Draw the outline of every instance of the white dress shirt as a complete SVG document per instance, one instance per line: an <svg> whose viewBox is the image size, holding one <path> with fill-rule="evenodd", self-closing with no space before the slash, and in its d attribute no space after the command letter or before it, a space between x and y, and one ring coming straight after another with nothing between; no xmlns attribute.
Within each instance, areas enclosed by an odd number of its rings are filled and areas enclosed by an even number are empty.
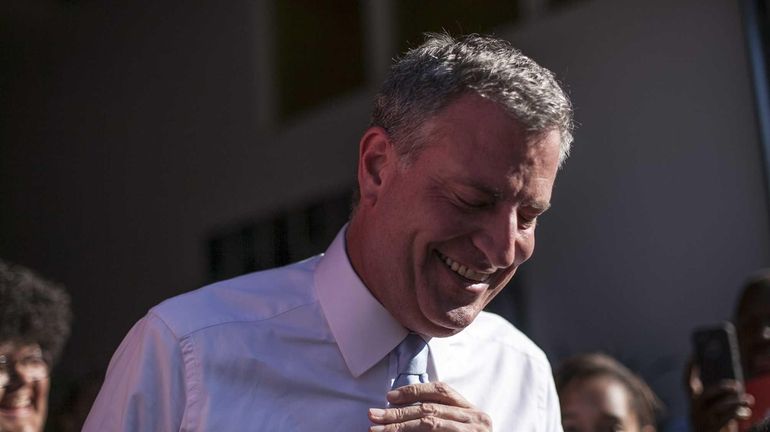
<svg viewBox="0 0 770 432"><path fill-rule="evenodd" d="M255 273L218 283L168 300L150 310L130 331L110 361L106 379L83 429L88 432L128 431L365 431L370 425L367 408L388 406L385 397L396 375L395 356L390 353L408 333L369 292L353 270L346 254L343 229L325 254L289 266ZM451 337L429 339L429 374L431 381L444 381L492 417L495 431L561 431L559 407L548 361L542 351L503 318L483 312L468 328Z"/></svg>

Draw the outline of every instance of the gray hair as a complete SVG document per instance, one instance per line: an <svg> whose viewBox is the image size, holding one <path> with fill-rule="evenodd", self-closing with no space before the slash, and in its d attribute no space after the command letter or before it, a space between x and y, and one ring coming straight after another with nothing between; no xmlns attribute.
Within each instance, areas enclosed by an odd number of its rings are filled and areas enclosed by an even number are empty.
<svg viewBox="0 0 770 432"><path fill-rule="evenodd" d="M418 47L410 50L393 65L375 100L370 126L380 126L388 132L405 163L412 162L423 145L420 133L421 125L464 93L472 92L500 104L506 111L522 124L531 136L558 129L561 134L559 165L563 163L570 151L573 127L571 103L550 71L542 67L503 40L487 36L467 35L456 39L447 34L426 34L426 41Z"/></svg>

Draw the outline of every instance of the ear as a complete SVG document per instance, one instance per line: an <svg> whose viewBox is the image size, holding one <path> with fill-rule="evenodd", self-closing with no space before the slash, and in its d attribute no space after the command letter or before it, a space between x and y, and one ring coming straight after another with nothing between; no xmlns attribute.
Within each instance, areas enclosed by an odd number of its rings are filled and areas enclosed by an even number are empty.
<svg viewBox="0 0 770 432"><path fill-rule="evenodd" d="M359 148L358 176L361 204L372 205L376 202L385 180L389 177L390 170L394 169L397 156L389 135L382 127L371 127L365 131L360 141Z"/></svg>

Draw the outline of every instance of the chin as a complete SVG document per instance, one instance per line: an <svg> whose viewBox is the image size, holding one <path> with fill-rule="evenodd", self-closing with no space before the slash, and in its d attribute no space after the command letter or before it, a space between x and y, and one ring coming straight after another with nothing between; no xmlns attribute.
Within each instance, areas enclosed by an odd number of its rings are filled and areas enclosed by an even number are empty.
<svg viewBox="0 0 770 432"><path fill-rule="evenodd" d="M427 335L438 337L447 337L459 333L471 324L479 314L479 311L475 311L463 310L467 308L460 308L447 312L445 312L435 319L429 319L431 326L430 332L426 332Z"/></svg>
<svg viewBox="0 0 770 432"><path fill-rule="evenodd" d="M476 318L480 312L473 312L469 313L463 311L454 311L449 314L449 318L452 322L453 326L458 332L469 326Z"/></svg>
<svg viewBox="0 0 770 432"><path fill-rule="evenodd" d="M458 333L466 327L453 322L444 316L439 319L424 315L417 320L418 321L406 322L401 323L410 330L425 336L434 337L447 337Z"/></svg>
<svg viewBox="0 0 770 432"><path fill-rule="evenodd" d="M17 414L3 415L0 419L0 430L6 431L3 426L7 427L9 432L16 431L25 432L42 430L37 427L37 425L44 424L37 413L31 414L22 414Z"/></svg>

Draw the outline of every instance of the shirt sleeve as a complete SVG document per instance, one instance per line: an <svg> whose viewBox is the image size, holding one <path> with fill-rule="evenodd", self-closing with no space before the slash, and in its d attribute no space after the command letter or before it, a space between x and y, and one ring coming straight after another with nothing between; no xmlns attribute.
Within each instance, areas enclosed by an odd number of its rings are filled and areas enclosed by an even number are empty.
<svg viewBox="0 0 770 432"><path fill-rule="evenodd" d="M550 432L563 432L561 417L560 406L558 395L556 391L555 384L549 369L549 373L547 383L545 407L546 413L546 424L545 431Z"/></svg>
<svg viewBox="0 0 770 432"><path fill-rule="evenodd" d="M85 423L83 432L117 431L180 431L187 398L185 389L184 364L179 340L162 320L151 312L137 323L129 332L111 359L103 385Z"/></svg>

